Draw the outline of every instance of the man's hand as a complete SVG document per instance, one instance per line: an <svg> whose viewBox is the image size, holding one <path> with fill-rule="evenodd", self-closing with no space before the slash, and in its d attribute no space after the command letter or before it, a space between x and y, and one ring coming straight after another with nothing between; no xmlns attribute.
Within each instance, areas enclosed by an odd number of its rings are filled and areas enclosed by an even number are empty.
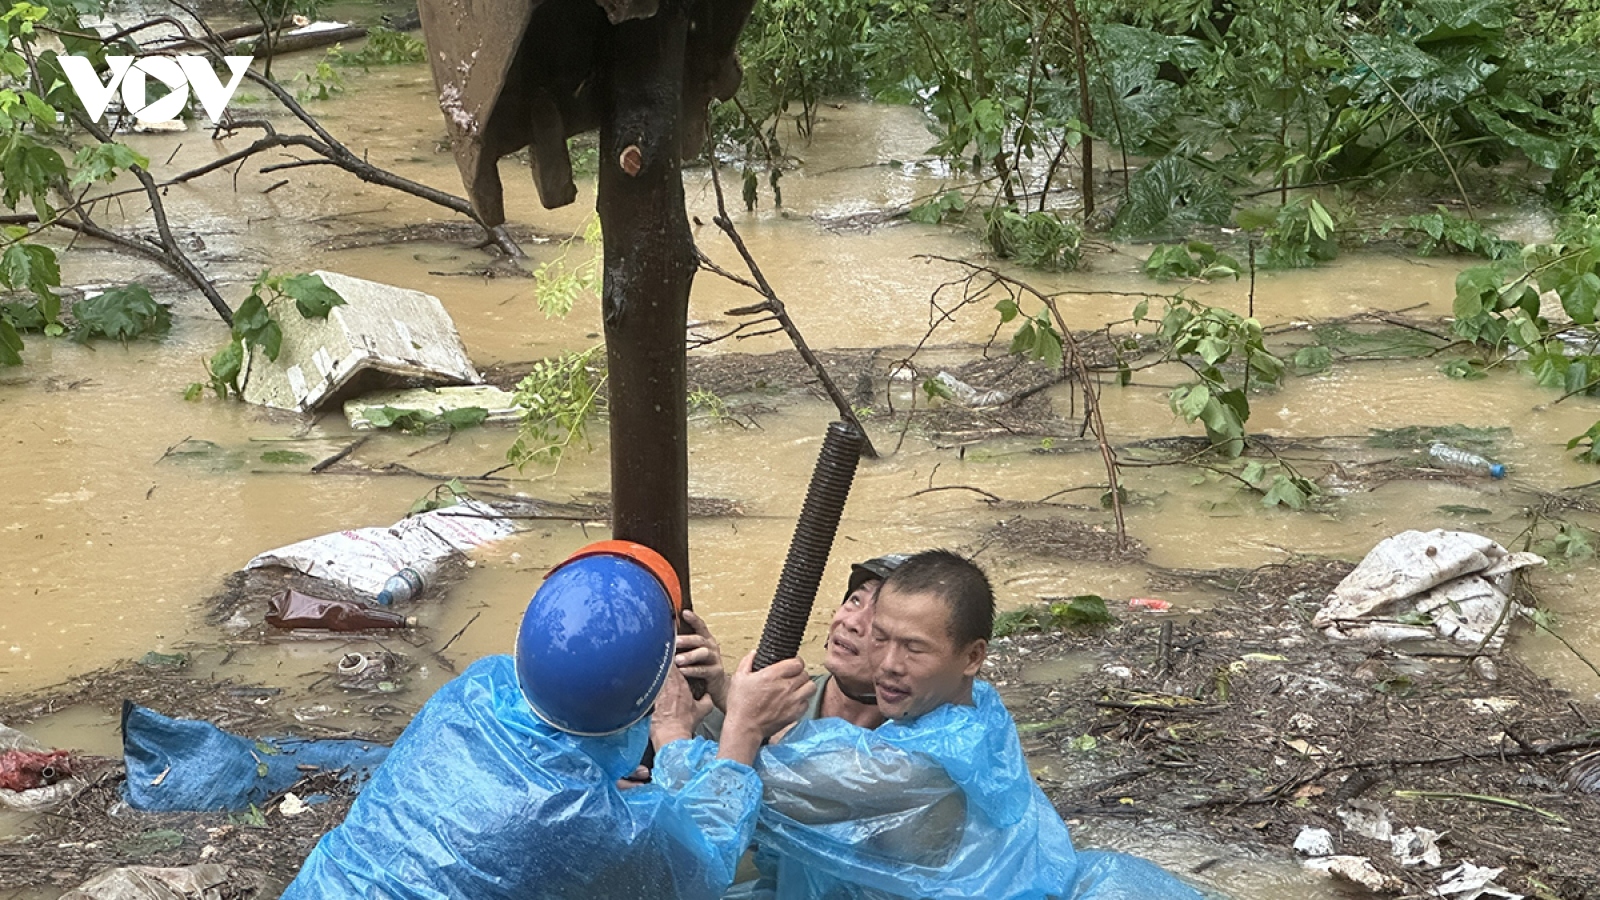
<svg viewBox="0 0 1600 900"><path fill-rule="evenodd" d="M719 746L719 757L751 765L763 741L778 731L798 720L815 690L815 686L806 674L803 662L797 658L777 662L759 671L752 671L754 650L743 658L729 684L726 717Z"/></svg>
<svg viewBox="0 0 1600 900"><path fill-rule="evenodd" d="M636 767L634 771L616 782L617 790L625 790L651 783L651 770L641 765Z"/></svg>
<svg viewBox="0 0 1600 900"><path fill-rule="evenodd" d="M717 708L726 711L726 703L728 679L724 666L719 644L712 636L704 619L691 610L683 610L681 621L691 629L693 633L677 635L675 664L685 677L702 679L706 686L706 691Z"/></svg>
<svg viewBox="0 0 1600 900"><path fill-rule="evenodd" d="M657 698L651 719L650 732L653 745L658 749L673 741L691 738L695 729L710 710L712 704L709 695L696 700L682 672L675 667L669 667L666 680Z"/></svg>

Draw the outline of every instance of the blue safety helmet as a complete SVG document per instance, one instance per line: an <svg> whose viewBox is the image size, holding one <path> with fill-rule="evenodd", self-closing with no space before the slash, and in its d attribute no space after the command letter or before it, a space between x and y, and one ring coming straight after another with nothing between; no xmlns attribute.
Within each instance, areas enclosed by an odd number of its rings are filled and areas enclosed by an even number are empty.
<svg viewBox="0 0 1600 900"><path fill-rule="evenodd" d="M671 565L655 551L634 542L611 540L589 545L553 569L530 601L519 628L514 655L517 678L524 697L539 718L562 731L582 736L603 736L624 730L648 714L667 676L675 651L676 616L681 604L680 584Z"/></svg>

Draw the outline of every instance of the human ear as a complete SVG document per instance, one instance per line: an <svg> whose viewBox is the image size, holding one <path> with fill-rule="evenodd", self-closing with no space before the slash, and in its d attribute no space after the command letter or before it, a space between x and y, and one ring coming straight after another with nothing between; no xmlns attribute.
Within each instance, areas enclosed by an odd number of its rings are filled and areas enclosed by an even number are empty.
<svg viewBox="0 0 1600 900"><path fill-rule="evenodd" d="M987 639L979 638L968 645L964 652L966 665L963 670L963 675L970 678L976 676L986 658L987 652Z"/></svg>

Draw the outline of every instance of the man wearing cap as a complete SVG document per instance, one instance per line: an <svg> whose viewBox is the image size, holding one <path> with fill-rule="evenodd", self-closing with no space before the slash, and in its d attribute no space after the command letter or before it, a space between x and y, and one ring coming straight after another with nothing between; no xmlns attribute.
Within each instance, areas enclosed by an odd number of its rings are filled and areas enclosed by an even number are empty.
<svg viewBox="0 0 1600 900"><path fill-rule="evenodd" d="M551 571L529 604L520 626L514 656L487 656L438 691L412 721L340 825L323 837L283 896L286 900L383 897L398 900L473 900L547 898L717 897L727 888L752 831L762 789L750 764L763 740L795 720L813 693L801 662L793 658L752 673L748 655L726 685L727 718L721 743L677 741L658 747L654 782L620 792L615 782L636 767L651 733L687 732L697 709L673 664L675 620L681 604L678 576L658 553L626 541L607 541L584 548Z"/></svg>
<svg viewBox="0 0 1600 900"><path fill-rule="evenodd" d="M874 673L869 655L873 608L880 585L907 556L892 554L853 564L845 596L830 621L826 643L825 672L812 678L818 688L799 721L821 718L838 718L864 728L875 728L886 720L877 708L873 684ZM693 631L678 636L676 665L686 677L703 679L715 705L696 730L695 734L717 741L723 726L723 693L727 682L718 644L711 635L703 619L687 610L682 619Z"/></svg>
<svg viewBox="0 0 1600 900"><path fill-rule="evenodd" d="M878 591L870 632L877 710L890 721L870 731L833 718L804 722L761 752L757 767L763 781L764 801L757 832L758 862L778 900L848 900L886 898L1018 900L1199 900L1199 894L1150 863L1122 853L1076 853L1064 822L1032 778L1015 726L994 688L978 678L992 633L994 597L986 575L974 563L948 551L936 550L912 555L890 573Z"/></svg>

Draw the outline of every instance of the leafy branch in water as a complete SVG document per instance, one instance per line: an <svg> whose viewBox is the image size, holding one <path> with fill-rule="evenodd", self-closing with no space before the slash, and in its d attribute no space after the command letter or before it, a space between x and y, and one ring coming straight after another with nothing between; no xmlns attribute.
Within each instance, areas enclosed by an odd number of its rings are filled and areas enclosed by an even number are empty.
<svg viewBox="0 0 1600 900"><path fill-rule="evenodd" d="M1114 624L1116 620L1109 610L1105 599L1098 595L1079 595L1064 600L1031 605L997 614L994 624L995 637L1022 634L1035 633L1074 628L1091 628Z"/></svg>
<svg viewBox="0 0 1600 900"><path fill-rule="evenodd" d="M1336 258L1340 250L1334 220L1325 206L1317 198L1297 198L1284 205L1241 210L1236 217L1238 224L1245 229L1262 231L1267 250L1266 265L1270 268L1309 268Z"/></svg>
<svg viewBox="0 0 1600 900"><path fill-rule="evenodd" d="M1166 359L1183 363L1198 377L1196 381L1176 387L1169 395L1170 408L1187 422L1201 421L1214 449L1232 458L1243 453L1250 410L1249 395L1251 389L1278 385L1286 364L1266 347L1260 322L1219 307L1209 307L1182 296L1169 299L1156 331ZM1141 301L1134 310L1134 322L1144 321L1148 314L1148 301Z"/></svg>
<svg viewBox="0 0 1600 900"><path fill-rule="evenodd" d="M404 409L385 405L381 407L366 410L364 416L374 428L382 430L397 430L408 434L419 435L442 429L451 432L480 425L487 419L488 411L481 407L464 407L444 410L438 413L424 409Z"/></svg>
<svg viewBox="0 0 1600 900"><path fill-rule="evenodd" d="M1153 247L1143 266L1144 274L1159 280L1178 279L1196 279L1209 280L1228 277L1239 279L1242 269L1238 260L1232 256L1218 251L1212 244L1201 241L1190 241L1183 244L1159 245Z"/></svg>
<svg viewBox="0 0 1600 900"><path fill-rule="evenodd" d="M520 468L532 462L558 463L568 448L578 442L588 447L587 427L590 420L603 413L605 394L604 347L598 346L539 361L517 386L513 400L520 411L517 437L507 454L508 460Z"/></svg>
<svg viewBox="0 0 1600 900"><path fill-rule="evenodd" d="M210 386L219 399L243 395L239 380L249 348L259 348L269 361L276 361L281 351L283 331L270 309L290 299L298 313L305 319L325 318L333 308L345 303L343 298L314 274L292 274L274 275L264 270L254 283L250 294L235 311L229 342L212 356L206 365ZM185 399L198 399L206 385L194 382L186 390Z"/></svg>
<svg viewBox="0 0 1600 900"><path fill-rule="evenodd" d="M534 270L536 302L547 317L561 318L567 315L580 297L593 297L600 293L602 285L600 249L602 238L599 216L591 216L582 233L562 242L559 255L538 265ZM569 257L580 247L583 255L577 262L569 262Z"/></svg>
<svg viewBox="0 0 1600 900"><path fill-rule="evenodd" d="M1048 270L1069 270L1077 268L1082 262L1082 228L1052 212L1019 213L1013 206L1001 206L984 213L985 240L1000 258L1012 259L1027 267Z"/></svg>
<svg viewBox="0 0 1600 900"><path fill-rule="evenodd" d="M1600 248L1600 216L1590 216L1565 228L1555 243L1528 245L1520 255L1464 270L1457 275L1452 331L1476 345L1492 363L1516 357L1540 385L1565 392L1556 402L1577 395L1593 395L1600 391ZM1592 442L1600 432L1599 423L1567 442L1570 450L1588 442L1578 459L1600 463Z"/></svg>

